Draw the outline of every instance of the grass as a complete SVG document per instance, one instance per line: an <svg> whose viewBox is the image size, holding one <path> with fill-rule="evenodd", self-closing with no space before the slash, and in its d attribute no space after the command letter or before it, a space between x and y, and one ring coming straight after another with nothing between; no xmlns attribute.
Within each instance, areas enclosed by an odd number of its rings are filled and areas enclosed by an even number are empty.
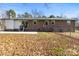
<svg viewBox="0 0 79 59"><path fill-rule="evenodd" d="M60 56L69 55L67 56L72 55L79 55L79 43L77 39L77 41L74 39L72 39L68 37L62 36L52 32L38 32L38 34L0 34L0 55L15 56L13 55L18 56L16 55L21 56L37 56L41 55L44 56L42 55L47 56L52 56L50 55L55 56Z"/></svg>

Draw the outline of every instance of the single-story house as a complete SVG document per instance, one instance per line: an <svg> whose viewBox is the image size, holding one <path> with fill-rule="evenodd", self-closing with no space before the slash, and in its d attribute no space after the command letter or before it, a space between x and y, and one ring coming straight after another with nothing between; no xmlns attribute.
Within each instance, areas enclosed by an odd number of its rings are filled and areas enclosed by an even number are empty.
<svg viewBox="0 0 79 59"><path fill-rule="evenodd" d="M11 30L16 31L14 30L19 31L50 31L61 32L74 31L75 31L75 20L74 19L70 19L58 18L15 18L13 19L4 18L0 19L0 30L2 31L9 30L10 31Z"/></svg>

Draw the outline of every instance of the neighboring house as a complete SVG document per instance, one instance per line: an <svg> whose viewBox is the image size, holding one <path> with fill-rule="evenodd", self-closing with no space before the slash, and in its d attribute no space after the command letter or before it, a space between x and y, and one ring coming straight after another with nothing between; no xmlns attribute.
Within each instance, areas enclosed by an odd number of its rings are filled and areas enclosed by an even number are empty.
<svg viewBox="0 0 79 59"><path fill-rule="evenodd" d="M0 30L12 30L16 31L14 30L18 31L22 30L20 31L51 31L58 32L62 32L69 31L67 32L71 31L75 31L75 20L74 19L70 19L56 18L21 18L23 19L19 18L11 19L3 18L5 19L0 19Z"/></svg>

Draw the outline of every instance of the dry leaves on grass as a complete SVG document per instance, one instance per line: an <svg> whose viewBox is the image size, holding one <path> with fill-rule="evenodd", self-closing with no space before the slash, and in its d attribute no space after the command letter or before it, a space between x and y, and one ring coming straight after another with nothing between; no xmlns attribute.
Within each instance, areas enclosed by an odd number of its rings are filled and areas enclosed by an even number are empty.
<svg viewBox="0 0 79 59"><path fill-rule="evenodd" d="M15 34L17 35L13 34L0 34L0 55L16 55L20 56L21 54L21 56L28 55L32 55L30 56L34 55L33 56L37 55L35 56L40 55L70 55L66 53L69 51L72 52L72 50L68 50L70 47L71 49L74 48L74 44L76 46L77 45L78 46L78 43L74 42L72 45L72 40L70 38L55 34L56 33L48 32L40 32L37 34L32 35L34 34L30 35L24 34ZM77 51L79 50L79 49L78 47ZM73 55L73 53L70 54ZM75 41L74 38L73 40ZM74 51L76 51L75 49ZM77 53L79 53L78 51Z"/></svg>

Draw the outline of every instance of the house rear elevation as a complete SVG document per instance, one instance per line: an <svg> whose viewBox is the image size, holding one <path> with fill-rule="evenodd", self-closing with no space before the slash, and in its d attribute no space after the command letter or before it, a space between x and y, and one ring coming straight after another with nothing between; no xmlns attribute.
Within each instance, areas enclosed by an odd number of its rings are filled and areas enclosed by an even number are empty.
<svg viewBox="0 0 79 59"><path fill-rule="evenodd" d="M10 31L47 31L60 32L66 32L73 31L74 33L75 29L75 20L74 19L70 19L58 18L19 18L11 19L3 18L5 19L0 19L0 30L3 31L7 31L5 30Z"/></svg>

